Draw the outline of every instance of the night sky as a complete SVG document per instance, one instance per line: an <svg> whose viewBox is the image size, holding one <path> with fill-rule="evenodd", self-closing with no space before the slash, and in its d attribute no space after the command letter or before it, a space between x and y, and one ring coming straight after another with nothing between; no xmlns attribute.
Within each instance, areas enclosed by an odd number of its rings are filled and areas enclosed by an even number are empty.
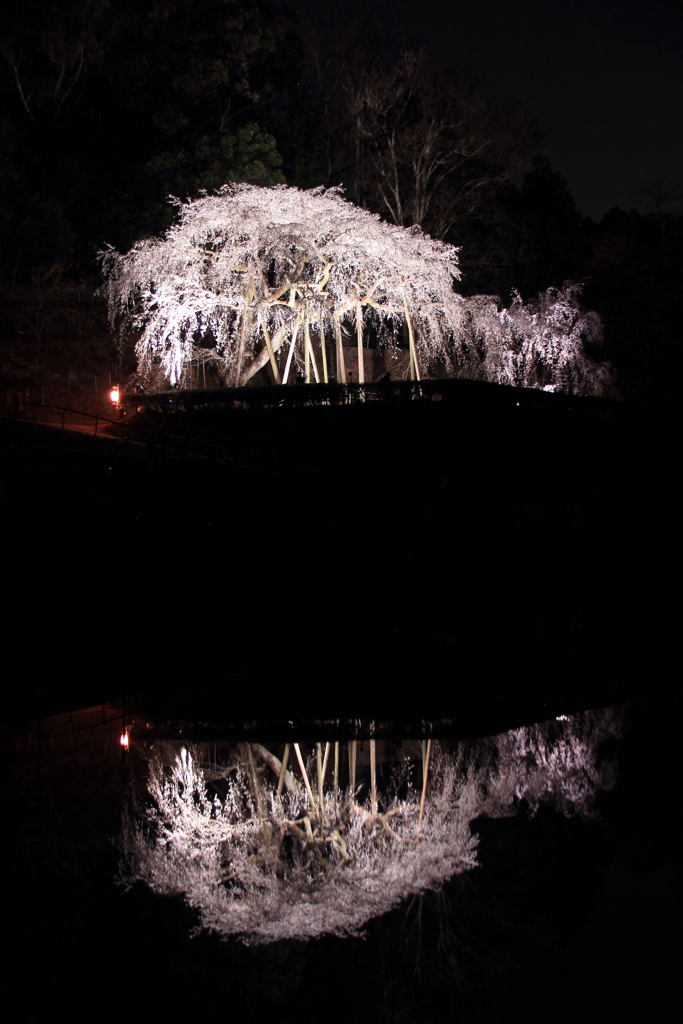
<svg viewBox="0 0 683 1024"><path fill-rule="evenodd" d="M683 179L683 133L680 128L683 105L683 5L670 0L573 0L572 4L532 0L375 0L374 7L380 15L396 20L411 40L421 39L436 63L465 65L488 84L492 99L516 103L546 131L545 151L555 169L564 176L582 214L598 219L612 207L648 209L638 190L654 179L673 182ZM286 0L306 20L320 7L318 0Z"/></svg>

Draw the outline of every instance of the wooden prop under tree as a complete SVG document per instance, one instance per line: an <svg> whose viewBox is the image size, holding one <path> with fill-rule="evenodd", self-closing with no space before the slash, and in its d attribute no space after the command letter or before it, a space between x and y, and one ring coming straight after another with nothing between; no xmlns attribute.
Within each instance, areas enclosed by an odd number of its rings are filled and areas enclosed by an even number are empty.
<svg viewBox="0 0 683 1024"><path fill-rule="evenodd" d="M158 369L172 385L187 383L191 361L212 361L225 383L243 385L268 364L274 380L286 384L301 373L306 381L329 381L326 337L334 340L336 380L347 382L342 333L357 335L359 383L366 381L363 341L373 327L381 344L396 346L405 322L409 339L411 379L420 379L420 364L448 359L448 345L464 320L464 300L453 291L459 273L456 248L426 236L419 228L405 228L382 222L379 217L344 200L339 189L301 191L284 185L267 188L233 183L185 204L177 200L178 220L163 237L141 240L124 256L110 249L102 254L106 280L102 290L108 300L111 318L118 330L140 333L136 348L140 374L148 376ZM286 353L284 370L277 359Z"/></svg>

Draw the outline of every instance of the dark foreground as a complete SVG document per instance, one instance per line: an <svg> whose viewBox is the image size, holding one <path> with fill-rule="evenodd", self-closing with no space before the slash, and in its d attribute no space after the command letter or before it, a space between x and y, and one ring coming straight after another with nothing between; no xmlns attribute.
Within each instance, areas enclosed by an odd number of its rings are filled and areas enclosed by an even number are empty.
<svg viewBox="0 0 683 1024"><path fill-rule="evenodd" d="M328 1020L451 1021L674 1020L681 917L681 853L678 824L680 690L675 655L675 457L671 422L658 414L602 405L500 400L483 385L458 402L193 413L172 420L151 416L146 426L217 445L215 458L141 432L126 443L1 422L5 591L11 607L5 621L3 785L2 789L4 909L12 946L5 991L27 1019L64 1019L110 1006L123 1015L294 1021L313 1011ZM629 732L618 748L619 783L601 802L602 821L585 824L550 813L480 823L482 867L370 924L366 939L287 943L258 950L187 935L193 916L179 904L113 885L125 772L119 770L120 703L98 730L97 751L79 742L49 740L48 716L69 711L125 696L161 729L223 732L261 724L362 718L418 733L423 721L448 721L451 738L483 735L570 711L628 702Z"/></svg>
<svg viewBox="0 0 683 1024"><path fill-rule="evenodd" d="M587 706L611 703L669 685L676 621L671 592L676 563L674 450L671 418L620 404L456 381L447 401L369 402L362 406L148 412L124 443L15 422L1 422L6 591L12 604L7 634L18 670L11 677L5 712L31 717L129 694L169 722L288 721L351 718L410 723L447 718L462 735L485 732Z"/></svg>

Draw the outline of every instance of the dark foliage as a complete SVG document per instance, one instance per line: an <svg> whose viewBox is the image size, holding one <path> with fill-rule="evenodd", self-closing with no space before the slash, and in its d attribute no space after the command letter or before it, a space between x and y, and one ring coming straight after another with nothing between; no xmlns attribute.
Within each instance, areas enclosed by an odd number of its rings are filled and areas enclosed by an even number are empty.
<svg viewBox="0 0 683 1024"><path fill-rule="evenodd" d="M606 325L606 352L621 376L621 387L625 395L655 404L673 405L683 369L681 325L683 313L683 283L681 277L683 262L683 213L667 213L661 209L648 214L614 208L605 215L599 226L591 226L592 242L585 266L587 277L586 302L601 313Z"/></svg>

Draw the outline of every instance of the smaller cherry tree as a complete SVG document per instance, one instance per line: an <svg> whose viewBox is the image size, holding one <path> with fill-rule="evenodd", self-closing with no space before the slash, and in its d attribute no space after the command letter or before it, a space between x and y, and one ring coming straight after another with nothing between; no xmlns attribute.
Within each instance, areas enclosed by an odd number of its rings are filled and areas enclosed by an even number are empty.
<svg viewBox="0 0 683 1024"><path fill-rule="evenodd" d="M566 393L618 398L611 365L595 358L603 346L603 323L599 314L585 309L580 301L581 283L568 281L560 288L551 288L525 304L517 292L509 308L501 308L500 302L495 296L475 296L465 300L464 330L451 355L452 373L466 377L473 377L504 384L539 388Z"/></svg>

